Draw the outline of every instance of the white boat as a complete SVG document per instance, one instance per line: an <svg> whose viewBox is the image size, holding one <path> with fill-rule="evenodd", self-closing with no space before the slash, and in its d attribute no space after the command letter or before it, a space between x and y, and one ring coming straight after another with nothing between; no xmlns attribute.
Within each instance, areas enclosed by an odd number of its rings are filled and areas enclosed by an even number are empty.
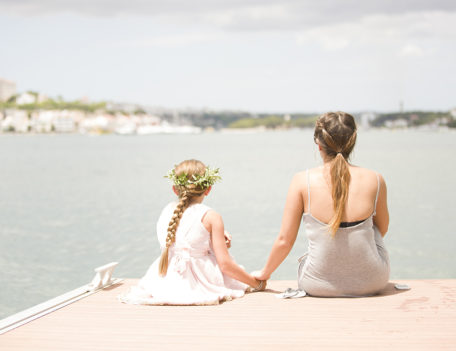
<svg viewBox="0 0 456 351"><path fill-rule="evenodd" d="M136 131L138 135L161 134L197 134L202 132L202 129L200 127L190 126L178 126L169 124L169 123L164 122L159 125L147 125L139 126Z"/></svg>

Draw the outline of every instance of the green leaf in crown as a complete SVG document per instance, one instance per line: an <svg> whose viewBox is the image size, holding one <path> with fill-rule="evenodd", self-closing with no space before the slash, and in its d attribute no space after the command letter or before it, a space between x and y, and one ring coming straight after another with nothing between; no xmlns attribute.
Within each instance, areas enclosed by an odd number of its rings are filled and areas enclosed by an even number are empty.
<svg viewBox="0 0 456 351"><path fill-rule="evenodd" d="M192 184L201 188L202 189L207 189L218 181L221 180L221 176L219 174L219 168L211 168L207 165L204 175L194 174L191 180L185 172L179 175L176 174L174 169L170 170L164 177L170 179L176 186L180 186L185 187Z"/></svg>

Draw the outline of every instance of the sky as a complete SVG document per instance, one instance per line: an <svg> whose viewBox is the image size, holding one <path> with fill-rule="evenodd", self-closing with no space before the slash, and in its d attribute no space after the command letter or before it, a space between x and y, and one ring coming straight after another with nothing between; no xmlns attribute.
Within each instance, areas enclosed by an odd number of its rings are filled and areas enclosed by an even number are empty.
<svg viewBox="0 0 456 351"><path fill-rule="evenodd" d="M401 101L405 110L434 110L445 111L456 107L456 0L300 0L128 0L0 0L0 77L15 81L19 92L31 90L70 100L86 97L93 101L105 100L181 109L241 110L255 112L323 112L328 110L398 112Z"/></svg>

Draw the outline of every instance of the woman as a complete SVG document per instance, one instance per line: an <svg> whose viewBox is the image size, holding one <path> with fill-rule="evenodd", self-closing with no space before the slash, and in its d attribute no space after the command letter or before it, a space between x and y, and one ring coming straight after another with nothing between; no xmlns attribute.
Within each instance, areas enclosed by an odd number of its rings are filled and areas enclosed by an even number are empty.
<svg viewBox="0 0 456 351"><path fill-rule="evenodd" d="M323 115L317 120L314 135L315 142L318 146L323 162L323 166L295 174L292 180L287 198L280 232L274 244L269 257L263 269L253 274L258 280L267 280L289 253L296 239L302 216L309 243L308 252L301 261L298 272L298 287L313 296L333 297L342 296L366 296L376 294L387 284L389 276L389 264L388 255L383 244L383 237L388 230L389 218L387 206L387 191L385 181L381 175L373 171L352 165L348 161L356 141L356 126L353 116L343 112L330 112Z"/></svg>

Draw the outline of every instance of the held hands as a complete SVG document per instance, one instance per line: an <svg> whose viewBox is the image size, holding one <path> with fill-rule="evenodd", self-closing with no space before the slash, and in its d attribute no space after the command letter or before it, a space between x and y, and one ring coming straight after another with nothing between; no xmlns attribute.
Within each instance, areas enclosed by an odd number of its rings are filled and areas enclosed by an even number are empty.
<svg viewBox="0 0 456 351"><path fill-rule="evenodd" d="M270 277L265 278L266 276L259 271L255 271L250 274L254 277L257 284L256 286L252 286L252 291L255 292L259 291L263 291L266 289L267 283L267 279Z"/></svg>
<svg viewBox="0 0 456 351"><path fill-rule="evenodd" d="M228 231L224 231L225 242L228 249L231 247L232 236L231 235Z"/></svg>
<svg viewBox="0 0 456 351"><path fill-rule="evenodd" d="M251 287L251 291L254 292L264 291L266 289L267 281L265 280L259 280L255 278L255 279L258 284L259 285L253 286Z"/></svg>
<svg viewBox="0 0 456 351"><path fill-rule="evenodd" d="M265 281L269 279L270 277L270 276L265 274L262 269L257 271L253 271L251 274L255 279L259 280L263 280Z"/></svg>
<svg viewBox="0 0 456 351"><path fill-rule="evenodd" d="M267 279L262 279L258 277L252 273L252 276L254 283L255 284L251 285L250 291L254 292L263 291L265 290L267 283ZM232 237L230 233L228 231L224 231L224 235L226 247L229 249L231 247Z"/></svg>

